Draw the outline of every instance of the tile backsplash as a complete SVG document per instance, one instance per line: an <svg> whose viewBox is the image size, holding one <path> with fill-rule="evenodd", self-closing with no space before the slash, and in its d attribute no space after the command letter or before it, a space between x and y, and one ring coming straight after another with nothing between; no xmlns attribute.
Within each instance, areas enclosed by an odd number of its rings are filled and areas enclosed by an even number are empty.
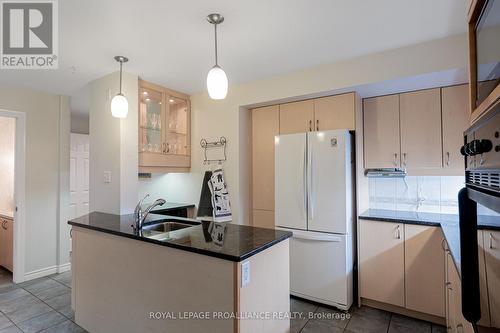
<svg viewBox="0 0 500 333"><path fill-rule="evenodd" d="M457 196L460 189L464 187L464 176L408 176L404 178L369 178L369 207L372 209L383 209L405 211L412 211L442 213L458 214L458 203Z"/></svg>

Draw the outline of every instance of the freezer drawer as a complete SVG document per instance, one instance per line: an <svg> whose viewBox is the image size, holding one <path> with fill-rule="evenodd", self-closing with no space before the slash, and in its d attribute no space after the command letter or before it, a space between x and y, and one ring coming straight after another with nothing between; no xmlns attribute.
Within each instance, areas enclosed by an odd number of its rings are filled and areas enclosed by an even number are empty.
<svg viewBox="0 0 500 333"><path fill-rule="evenodd" d="M352 239L350 235L344 235L294 230L290 243L290 274L291 294L296 296L337 307L346 310L352 305L352 271L353 267L352 258Z"/></svg>

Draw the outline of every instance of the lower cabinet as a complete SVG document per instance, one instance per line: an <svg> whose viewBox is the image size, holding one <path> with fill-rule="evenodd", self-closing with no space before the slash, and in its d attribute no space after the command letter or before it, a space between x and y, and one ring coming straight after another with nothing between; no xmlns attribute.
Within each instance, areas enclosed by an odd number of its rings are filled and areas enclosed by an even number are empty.
<svg viewBox="0 0 500 333"><path fill-rule="evenodd" d="M487 290L489 295L496 295L493 297L489 297L489 312L491 316L491 326L500 329L500 297L497 295L500 295L500 231L483 230L484 248L484 254L486 270Z"/></svg>
<svg viewBox="0 0 500 333"><path fill-rule="evenodd" d="M404 239L403 235L404 231L404 225L395 223L361 220L359 224L359 237L360 243L359 247L360 287L360 293L361 297L376 301L394 305L404 307Z"/></svg>
<svg viewBox="0 0 500 333"><path fill-rule="evenodd" d="M0 265L7 269L11 271L13 270L13 219L0 218Z"/></svg>
<svg viewBox="0 0 500 333"><path fill-rule="evenodd" d="M444 265L444 255L441 247L442 235L439 227L424 226L365 220L361 220L359 224L359 252L360 296L364 299L397 306L404 309L423 314L441 318L445 318Z"/></svg>
<svg viewBox="0 0 500 333"><path fill-rule="evenodd" d="M444 254L441 247L442 241L442 233L439 227L434 227L406 224L405 229L405 290L406 308L412 310L440 317L445 317L445 300L443 296L445 292L443 282L445 277L444 266Z"/></svg>

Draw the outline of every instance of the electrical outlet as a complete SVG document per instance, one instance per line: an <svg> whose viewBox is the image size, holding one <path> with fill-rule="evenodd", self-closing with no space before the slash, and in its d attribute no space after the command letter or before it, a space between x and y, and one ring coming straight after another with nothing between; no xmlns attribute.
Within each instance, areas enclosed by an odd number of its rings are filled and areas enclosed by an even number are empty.
<svg viewBox="0 0 500 333"><path fill-rule="evenodd" d="M111 183L111 172L109 171L105 171L104 174L104 183Z"/></svg>
<svg viewBox="0 0 500 333"><path fill-rule="evenodd" d="M241 263L241 287L246 287L250 282L250 262L248 261Z"/></svg>

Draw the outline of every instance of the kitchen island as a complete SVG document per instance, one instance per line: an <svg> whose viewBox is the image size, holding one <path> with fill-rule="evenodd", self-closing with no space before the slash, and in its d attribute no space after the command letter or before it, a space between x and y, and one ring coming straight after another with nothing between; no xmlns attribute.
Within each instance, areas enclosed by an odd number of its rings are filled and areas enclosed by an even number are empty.
<svg viewBox="0 0 500 333"><path fill-rule="evenodd" d="M289 311L289 232L231 224L220 224L151 214L146 221L145 227L141 231L133 230L133 215L115 215L95 212L68 222L72 227L72 306L75 311L75 322L90 332L266 332L286 333L290 330Z"/></svg>

